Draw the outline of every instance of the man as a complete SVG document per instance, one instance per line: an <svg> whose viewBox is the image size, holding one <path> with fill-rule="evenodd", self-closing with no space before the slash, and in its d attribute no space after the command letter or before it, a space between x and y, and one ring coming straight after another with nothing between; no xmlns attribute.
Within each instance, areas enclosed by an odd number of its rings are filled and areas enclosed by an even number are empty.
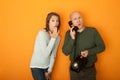
<svg viewBox="0 0 120 80"><path fill-rule="evenodd" d="M101 52L104 51L105 47L104 43L100 35L96 29L91 27L84 26L83 24L83 20L82 16L80 12L72 12L70 16L70 19L72 22L73 27L69 28L71 29L66 32L65 40L63 45L62 50L65 55L70 55L70 59L71 63L71 65L74 60L74 56L77 57L77 56L81 56L81 58L87 58L87 62L84 68L78 73L71 70L70 71L70 79L73 80L96 80L96 74L95 63L97 59L97 58L96 54ZM73 30L74 26L77 26L78 28L78 30L77 31ZM76 52L77 53L74 53L74 49ZM75 45L74 47L75 43L76 41L76 47ZM73 48L75 47L75 49Z"/></svg>

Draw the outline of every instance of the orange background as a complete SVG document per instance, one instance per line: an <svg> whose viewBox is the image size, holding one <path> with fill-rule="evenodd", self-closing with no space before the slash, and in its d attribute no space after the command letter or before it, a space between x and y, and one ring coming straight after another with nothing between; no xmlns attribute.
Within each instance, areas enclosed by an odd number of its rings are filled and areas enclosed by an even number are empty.
<svg viewBox="0 0 120 80"><path fill-rule="evenodd" d="M64 55L62 52L62 47L64 39L65 33L69 28L68 24L67 23L69 19L69 15L72 11L76 10L82 12L84 20L84 24L90 26L96 27L102 36L106 46L106 50L100 54L98 54L98 60L96 64L97 72L97 80L120 80L120 28L120 1L118 0L1 0L0 3L0 80L33 80L29 67L32 54L34 46L35 39L37 34L39 30L45 27L45 21L46 17L49 12L54 11L60 14L61 18L61 33L60 31L61 41L58 50L57 58L55 64L52 76L52 80L70 80L69 75L69 57Z"/></svg>

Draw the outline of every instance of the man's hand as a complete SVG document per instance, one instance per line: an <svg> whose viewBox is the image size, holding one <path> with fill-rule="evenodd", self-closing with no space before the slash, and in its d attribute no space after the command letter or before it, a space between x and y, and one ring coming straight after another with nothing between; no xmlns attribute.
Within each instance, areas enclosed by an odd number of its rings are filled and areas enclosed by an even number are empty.
<svg viewBox="0 0 120 80"><path fill-rule="evenodd" d="M76 35L75 31L72 29L75 27L71 27L73 28L70 28L70 35L72 39L75 39L75 35Z"/></svg>
<svg viewBox="0 0 120 80"><path fill-rule="evenodd" d="M81 56L83 57L87 57L88 55L88 50L85 50L81 52Z"/></svg>

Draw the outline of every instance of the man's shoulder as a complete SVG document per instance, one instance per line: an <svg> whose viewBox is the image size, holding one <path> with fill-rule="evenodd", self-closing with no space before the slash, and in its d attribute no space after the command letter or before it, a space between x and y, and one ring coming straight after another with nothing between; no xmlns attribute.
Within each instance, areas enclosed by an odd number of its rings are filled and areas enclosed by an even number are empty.
<svg viewBox="0 0 120 80"><path fill-rule="evenodd" d="M93 27L86 26L87 29L92 30L97 30L95 29L97 28Z"/></svg>
<svg viewBox="0 0 120 80"><path fill-rule="evenodd" d="M94 27L86 27L87 30L95 32L94 31L96 32L98 30Z"/></svg>
<svg viewBox="0 0 120 80"><path fill-rule="evenodd" d="M71 30L67 30L66 33L69 33L70 31Z"/></svg>
<svg viewBox="0 0 120 80"><path fill-rule="evenodd" d="M95 27L86 27L88 32L95 34L99 32L98 31Z"/></svg>

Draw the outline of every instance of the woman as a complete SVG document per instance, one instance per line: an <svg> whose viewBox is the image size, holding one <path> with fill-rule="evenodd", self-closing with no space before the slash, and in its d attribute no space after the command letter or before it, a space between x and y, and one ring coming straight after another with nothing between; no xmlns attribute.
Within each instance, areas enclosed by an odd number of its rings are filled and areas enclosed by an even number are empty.
<svg viewBox="0 0 120 80"><path fill-rule="evenodd" d="M52 71L52 69L54 65L56 54L57 50L60 40L59 32L60 26L60 17L57 13L53 12L52 12L48 14L46 20L46 28L40 31L39 32L36 38L35 47L34 45L34 50L30 65L31 70L34 80L44 80L48 79L46 80L50 79L50 75Z"/></svg>

